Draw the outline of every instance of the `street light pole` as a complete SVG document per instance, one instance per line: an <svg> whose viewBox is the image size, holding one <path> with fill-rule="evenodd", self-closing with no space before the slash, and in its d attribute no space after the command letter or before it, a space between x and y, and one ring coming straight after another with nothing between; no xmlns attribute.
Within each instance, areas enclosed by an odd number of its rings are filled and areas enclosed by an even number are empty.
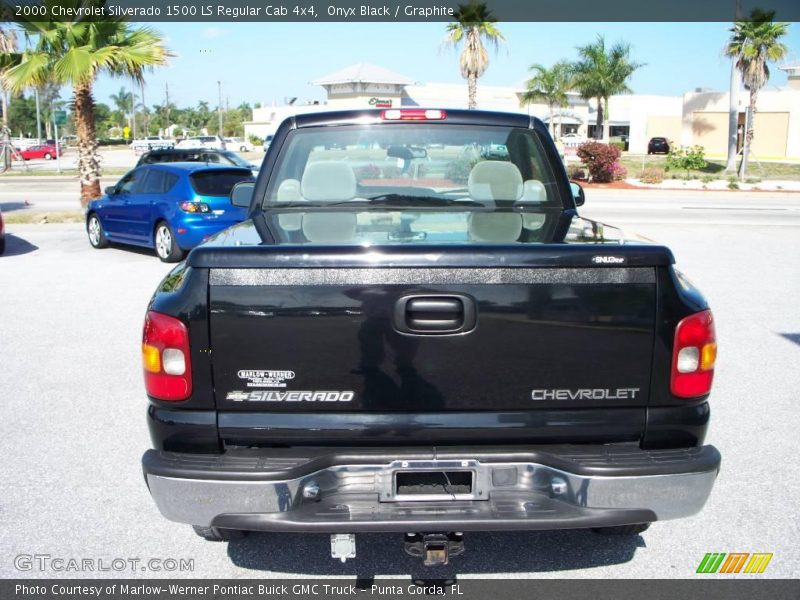
<svg viewBox="0 0 800 600"><path fill-rule="evenodd" d="M738 154L738 123L739 115L738 94L740 85L739 82L739 74L736 65L736 58L731 56L731 71L729 97L728 152L725 173L732 173L736 172L736 158ZM741 19L741 0L736 0L735 19L737 21Z"/></svg>

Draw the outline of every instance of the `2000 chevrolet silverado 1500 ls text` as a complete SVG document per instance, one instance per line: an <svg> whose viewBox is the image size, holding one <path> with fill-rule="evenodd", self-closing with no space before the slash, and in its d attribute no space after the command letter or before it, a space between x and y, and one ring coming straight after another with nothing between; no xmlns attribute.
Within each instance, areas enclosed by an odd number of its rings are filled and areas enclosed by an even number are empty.
<svg viewBox="0 0 800 600"><path fill-rule="evenodd" d="M716 350L713 318L702 296L675 267L668 248L625 238L620 230L578 217L584 191L570 182L544 124L528 116L475 111L398 109L300 115L285 121L275 136L256 182L238 184L230 201L249 206L249 218L197 248L164 280L148 307L143 336L143 358L153 449L144 453L143 466L149 491L166 519L190 524L206 539L230 539L247 531L320 532L332 534L332 555L343 560L355 555L355 533L403 532L406 551L436 565L463 551L466 531L581 528L635 535L652 522L689 516L702 510L721 466L718 450L704 443Z"/></svg>

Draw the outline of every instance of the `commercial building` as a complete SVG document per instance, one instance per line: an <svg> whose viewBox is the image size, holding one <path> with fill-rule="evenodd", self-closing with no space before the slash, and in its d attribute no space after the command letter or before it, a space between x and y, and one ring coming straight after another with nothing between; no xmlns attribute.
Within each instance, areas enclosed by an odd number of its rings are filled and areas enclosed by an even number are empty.
<svg viewBox="0 0 800 600"><path fill-rule="evenodd" d="M665 137L684 146L703 145L708 156L723 156L727 153L728 93L698 89L680 96L666 96L633 94L614 96L609 99L605 138L627 138L632 153L644 153L650 137ZM358 63L312 81L326 91L327 101L301 104L294 102L278 106L264 106L253 110L253 121L245 123L245 135L265 136L273 133L284 119L293 114L338 109L415 107L467 108L466 84L420 83L409 77L369 63ZM757 158L800 159L800 62L780 67L790 76L787 87L762 89L759 97L753 153ZM482 109L524 113L537 116L549 124L551 111L544 103L522 104L523 83L506 87L483 85L479 82L477 102ZM593 137L597 114L596 100L584 100L575 92L568 94L568 106L555 109L553 118L558 137L574 133L580 138ZM740 123L743 127L748 94L743 90L739 95Z"/></svg>

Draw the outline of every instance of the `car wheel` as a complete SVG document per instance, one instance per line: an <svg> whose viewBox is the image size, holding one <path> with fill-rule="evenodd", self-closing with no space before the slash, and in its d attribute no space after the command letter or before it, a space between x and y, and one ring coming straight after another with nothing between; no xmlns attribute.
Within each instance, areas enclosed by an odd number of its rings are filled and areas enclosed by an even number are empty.
<svg viewBox="0 0 800 600"><path fill-rule="evenodd" d="M44 159L47 160L51 160L52 158L51 154L49 153L45 153L44 155Z"/></svg>
<svg viewBox="0 0 800 600"><path fill-rule="evenodd" d="M102 225L98 216L94 213L89 216L87 223L87 232L90 243L95 249L100 249L108 247L109 243L104 233Z"/></svg>
<svg viewBox="0 0 800 600"><path fill-rule="evenodd" d="M230 541L240 539L246 535L246 531L231 529L226 529L214 527L203 527L194 525L193 528L196 534L208 541Z"/></svg>
<svg viewBox="0 0 800 600"><path fill-rule="evenodd" d="M167 223L162 221L157 225L155 233L155 249L158 256L162 262L171 263L178 262L184 257L185 253L178 245L174 235L171 229Z"/></svg>
<svg viewBox="0 0 800 600"><path fill-rule="evenodd" d="M630 536L637 535L645 531L650 527L650 523L641 523L635 524L612 527L601 527L592 529L593 532L601 535L612 536Z"/></svg>
<svg viewBox="0 0 800 600"><path fill-rule="evenodd" d="M4 253L6 244L4 235L3 237L0 237L0 255L2 255Z"/></svg>

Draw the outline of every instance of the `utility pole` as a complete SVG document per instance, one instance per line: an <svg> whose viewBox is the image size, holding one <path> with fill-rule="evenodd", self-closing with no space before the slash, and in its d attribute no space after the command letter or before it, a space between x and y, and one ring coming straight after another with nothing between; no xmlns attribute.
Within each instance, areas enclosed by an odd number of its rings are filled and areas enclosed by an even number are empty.
<svg viewBox="0 0 800 600"><path fill-rule="evenodd" d="M143 123L144 137L146 138L149 134L148 121L146 109L144 89L144 81L141 81L140 84L141 97L143 108Z"/></svg>
<svg viewBox="0 0 800 600"><path fill-rule="evenodd" d="M132 133L132 138L133 140L137 139L136 133L135 106L136 105L135 98L136 100L135 91L135 85L131 89L131 117L132 127L131 125Z"/></svg>
<svg viewBox="0 0 800 600"><path fill-rule="evenodd" d="M736 58L731 56L731 72L729 98L729 115L728 152L725 173L736 173L736 158L738 154L738 119L739 115L738 94L740 86L739 79L739 74L736 65ZM735 21L741 20L741 0L736 0L735 7Z"/></svg>
<svg viewBox="0 0 800 600"><path fill-rule="evenodd" d="M223 136L223 123L222 100L221 81L218 81L218 88L219 98L218 103L219 101L218 108L218 134L221 139Z"/></svg>
<svg viewBox="0 0 800 600"><path fill-rule="evenodd" d="M42 140L41 123L41 118L40 107L39 92L38 88L34 88L35 102L36 113L37 129L37 140L40 144Z"/></svg>
<svg viewBox="0 0 800 600"><path fill-rule="evenodd" d="M165 107L166 111L165 128L164 135L169 137L169 130L170 124L169 120L170 116L169 93L168 88L168 83L165 83Z"/></svg>

